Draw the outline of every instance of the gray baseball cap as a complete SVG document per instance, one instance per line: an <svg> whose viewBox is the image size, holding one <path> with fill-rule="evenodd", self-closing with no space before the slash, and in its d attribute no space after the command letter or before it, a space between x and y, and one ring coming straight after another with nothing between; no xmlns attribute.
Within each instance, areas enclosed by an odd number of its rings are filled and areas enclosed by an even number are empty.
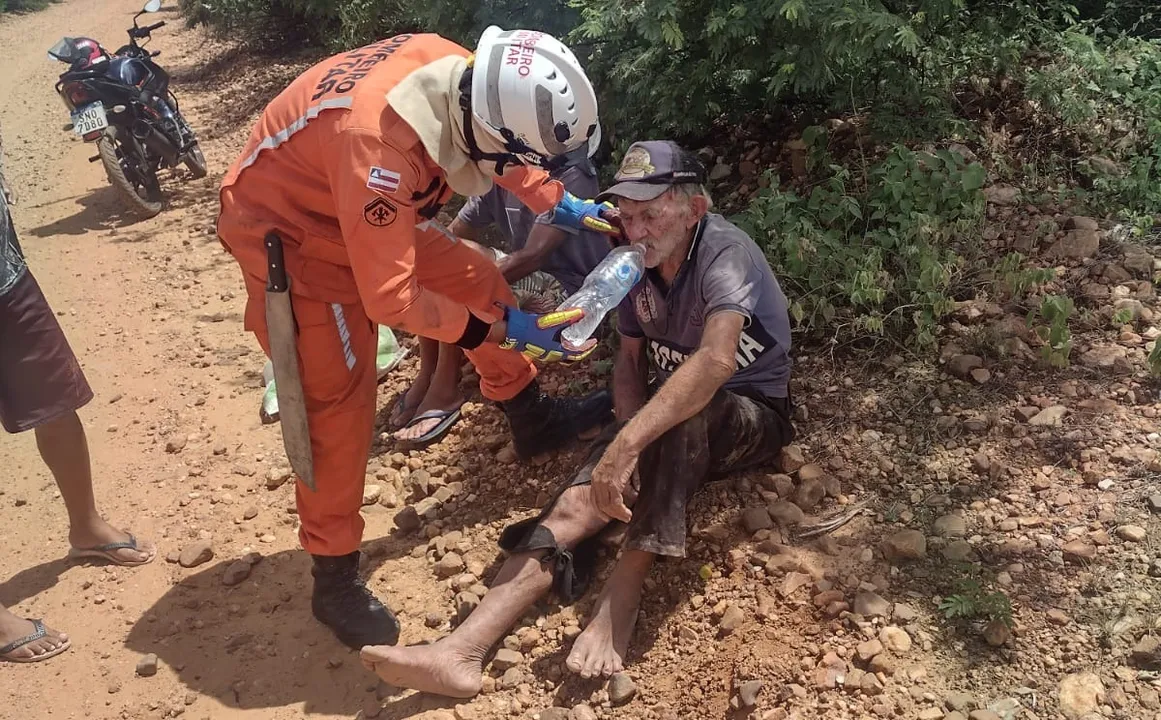
<svg viewBox="0 0 1161 720"><path fill-rule="evenodd" d="M697 158L672 141L642 141L633 144L626 153L614 178L615 185L598 195L597 202L603 202L616 196L638 201L648 201L660 196L673 185L688 183L704 183L706 179L705 168Z"/></svg>

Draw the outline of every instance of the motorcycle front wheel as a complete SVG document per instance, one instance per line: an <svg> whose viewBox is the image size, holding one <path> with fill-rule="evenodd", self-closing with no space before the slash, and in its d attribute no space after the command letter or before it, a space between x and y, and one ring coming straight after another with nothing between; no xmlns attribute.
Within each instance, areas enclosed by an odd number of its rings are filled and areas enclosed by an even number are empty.
<svg viewBox="0 0 1161 720"><path fill-rule="evenodd" d="M184 163L194 179L204 178L208 173L208 168L206 160L198 142L194 144L185 155Z"/></svg>
<svg viewBox="0 0 1161 720"><path fill-rule="evenodd" d="M163 204L161 199L160 186L155 174L145 166L145 160L139 157L134 149L127 148L115 131L102 136L97 143L99 155L109 180L124 202L133 213L144 219L153 217L160 213Z"/></svg>

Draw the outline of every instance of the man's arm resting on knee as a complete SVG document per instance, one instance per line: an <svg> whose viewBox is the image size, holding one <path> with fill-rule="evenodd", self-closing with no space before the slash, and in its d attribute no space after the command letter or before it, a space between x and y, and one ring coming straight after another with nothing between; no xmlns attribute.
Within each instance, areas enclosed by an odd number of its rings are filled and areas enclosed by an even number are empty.
<svg viewBox="0 0 1161 720"><path fill-rule="evenodd" d="M707 406L715 394L735 372L737 349L746 318L737 312L722 311L713 314L707 320L700 347L661 385L657 392L632 418L619 433L616 442L624 443L630 451L638 453L677 425L691 418Z"/></svg>
<svg viewBox="0 0 1161 720"><path fill-rule="evenodd" d="M647 390L645 338L628 336L621 334L619 340L620 344L614 366L613 385L614 407L617 420L628 421L646 404Z"/></svg>

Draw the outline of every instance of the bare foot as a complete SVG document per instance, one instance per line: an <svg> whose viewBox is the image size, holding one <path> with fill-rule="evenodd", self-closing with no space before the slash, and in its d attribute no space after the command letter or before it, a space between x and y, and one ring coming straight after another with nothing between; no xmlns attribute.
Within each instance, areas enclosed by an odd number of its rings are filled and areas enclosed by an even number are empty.
<svg viewBox="0 0 1161 720"><path fill-rule="evenodd" d="M117 529L98 516L92 521L83 526L70 528L70 544L75 551L113 544L130 542L130 536L127 532ZM156 556L156 547L149 541L137 539L137 549L123 548L108 551L107 555L112 562L133 565L143 564L150 561Z"/></svg>
<svg viewBox="0 0 1161 720"><path fill-rule="evenodd" d="M637 617L643 583L653 558L651 554L638 551L626 551L608 581L595 607L595 614L584 631L577 639L566 661L569 669L585 678L611 675L624 669L624 661Z"/></svg>
<svg viewBox="0 0 1161 720"><path fill-rule="evenodd" d="M56 652L69 646L68 635L47 627L45 636L14 649L2 657L15 661L27 661ZM0 608L0 648L33 634L37 630L31 621L16 616L6 609Z"/></svg>
<svg viewBox="0 0 1161 720"><path fill-rule="evenodd" d="M419 407L427 393L432 379L432 373L420 372L411 385L401 397L401 401L397 403L388 418L388 427L395 429L403 428L417 413Z"/></svg>
<svg viewBox="0 0 1161 720"><path fill-rule="evenodd" d="M432 694L458 698L472 698L480 692L482 684L482 661L447 646L445 640L434 644L407 647L387 646L365 646L360 653L363 664L390 685L412 689Z"/></svg>
<svg viewBox="0 0 1161 720"><path fill-rule="evenodd" d="M438 410L450 413L462 407L464 400L463 396L458 392L458 386L453 385L451 392L432 386L418 408L413 413L412 417L418 417L427 412L434 410ZM433 417L418 421L393 433L395 438L401 440L413 440L421 437L435 428L444 420L439 417Z"/></svg>

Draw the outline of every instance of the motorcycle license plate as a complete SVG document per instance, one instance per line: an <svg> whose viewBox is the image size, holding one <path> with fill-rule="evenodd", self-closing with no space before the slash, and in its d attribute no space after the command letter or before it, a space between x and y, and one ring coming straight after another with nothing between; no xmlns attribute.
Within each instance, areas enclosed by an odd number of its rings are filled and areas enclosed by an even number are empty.
<svg viewBox="0 0 1161 720"><path fill-rule="evenodd" d="M108 123L105 108L101 102L95 102L83 107L71 114L74 130L77 135L83 137L91 133L102 130L108 127Z"/></svg>

